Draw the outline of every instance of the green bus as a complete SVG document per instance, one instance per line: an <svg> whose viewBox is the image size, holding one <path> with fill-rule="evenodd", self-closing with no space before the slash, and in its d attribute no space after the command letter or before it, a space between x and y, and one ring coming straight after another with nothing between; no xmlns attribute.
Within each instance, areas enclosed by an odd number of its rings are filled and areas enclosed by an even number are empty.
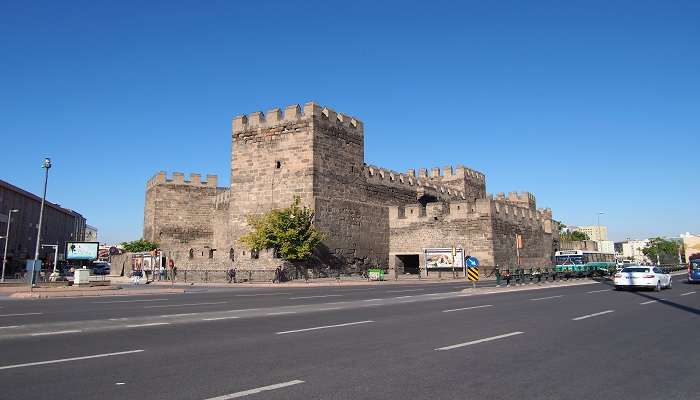
<svg viewBox="0 0 700 400"><path fill-rule="evenodd" d="M587 275L595 273L600 274L606 274L615 270L616 264L614 254L583 250L561 250L555 252L555 268L557 272L570 272Z"/></svg>

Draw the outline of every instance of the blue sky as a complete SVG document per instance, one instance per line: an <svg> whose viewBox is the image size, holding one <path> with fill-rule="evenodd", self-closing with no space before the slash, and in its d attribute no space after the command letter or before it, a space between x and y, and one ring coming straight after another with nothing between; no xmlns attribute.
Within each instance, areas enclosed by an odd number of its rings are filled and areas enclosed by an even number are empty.
<svg viewBox="0 0 700 400"><path fill-rule="evenodd" d="M361 119L365 124L366 162L397 170L462 164L486 173L488 192L529 190L536 195L540 207L552 207L555 218L574 225L594 224L598 210L613 239L700 232L700 170L698 152L700 148L700 3L696 1L608 1L575 2L547 1L383 2L276 1L147 2L0 2L0 137L0 178L38 194L42 186L42 157L53 157L48 199L79 211L100 230L99 239L110 242L135 239L141 236L145 181L159 170L218 174L223 185L229 185L230 120L235 115L313 100Z"/></svg>

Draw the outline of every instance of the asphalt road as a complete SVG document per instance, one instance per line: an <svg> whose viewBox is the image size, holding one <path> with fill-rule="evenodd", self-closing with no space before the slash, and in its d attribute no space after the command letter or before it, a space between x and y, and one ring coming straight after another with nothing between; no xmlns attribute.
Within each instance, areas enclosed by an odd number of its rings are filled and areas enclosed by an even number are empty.
<svg viewBox="0 0 700 400"><path fill-rule="evenodd" d="M0 302L0 399L226 399L230 398L277 399L697 399L699 357L695 346L700 328L700 287L676 281L673 289L660 292L616 292L604 283L466 296L457 291L466 284L406 285L371 287L237 289L172 295Z"/></svg>

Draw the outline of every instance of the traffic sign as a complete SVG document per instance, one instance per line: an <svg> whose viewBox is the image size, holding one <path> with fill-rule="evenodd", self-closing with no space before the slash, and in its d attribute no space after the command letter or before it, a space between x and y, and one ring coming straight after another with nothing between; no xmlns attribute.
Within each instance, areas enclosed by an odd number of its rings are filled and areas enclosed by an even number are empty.
<svg viewBox="0 0 700 400"><path fill-rule="evenodd" d="M479 271L478 267L468 267L467 270L467 277L469 281L478 281L479 279Z"/></svg>
<svg viewBox="0 0 700 400"><path fill-rule="evenodd" d="M478 259L474 257L469 257L465 262L466 266L469 268L474 267L478 267L479 263Z"/></svg>

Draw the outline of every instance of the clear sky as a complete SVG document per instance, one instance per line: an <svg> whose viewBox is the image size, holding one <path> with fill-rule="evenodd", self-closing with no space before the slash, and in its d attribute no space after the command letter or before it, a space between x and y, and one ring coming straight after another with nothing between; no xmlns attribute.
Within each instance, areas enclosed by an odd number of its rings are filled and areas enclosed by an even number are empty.
<svg viewBox="0 0 700 400"><path fill-rule="evenodd" d="M463 164L486 174L489 193L529 190L536 195L539 207L552 207L556 219L575 225L594 225L599 210L613 240L700 231L700 1L416 1L341 1L220 1L164 2L90 1L0 1L0 178L40 195L42 183L41 162L46 155L54 159L47 198L82 213L108 243L141 237L145 181L159 170L218 174L222 185L229 185L231 118L236 115L313 100L361 119L365 124L366 162L395 170Z"/></svg>

